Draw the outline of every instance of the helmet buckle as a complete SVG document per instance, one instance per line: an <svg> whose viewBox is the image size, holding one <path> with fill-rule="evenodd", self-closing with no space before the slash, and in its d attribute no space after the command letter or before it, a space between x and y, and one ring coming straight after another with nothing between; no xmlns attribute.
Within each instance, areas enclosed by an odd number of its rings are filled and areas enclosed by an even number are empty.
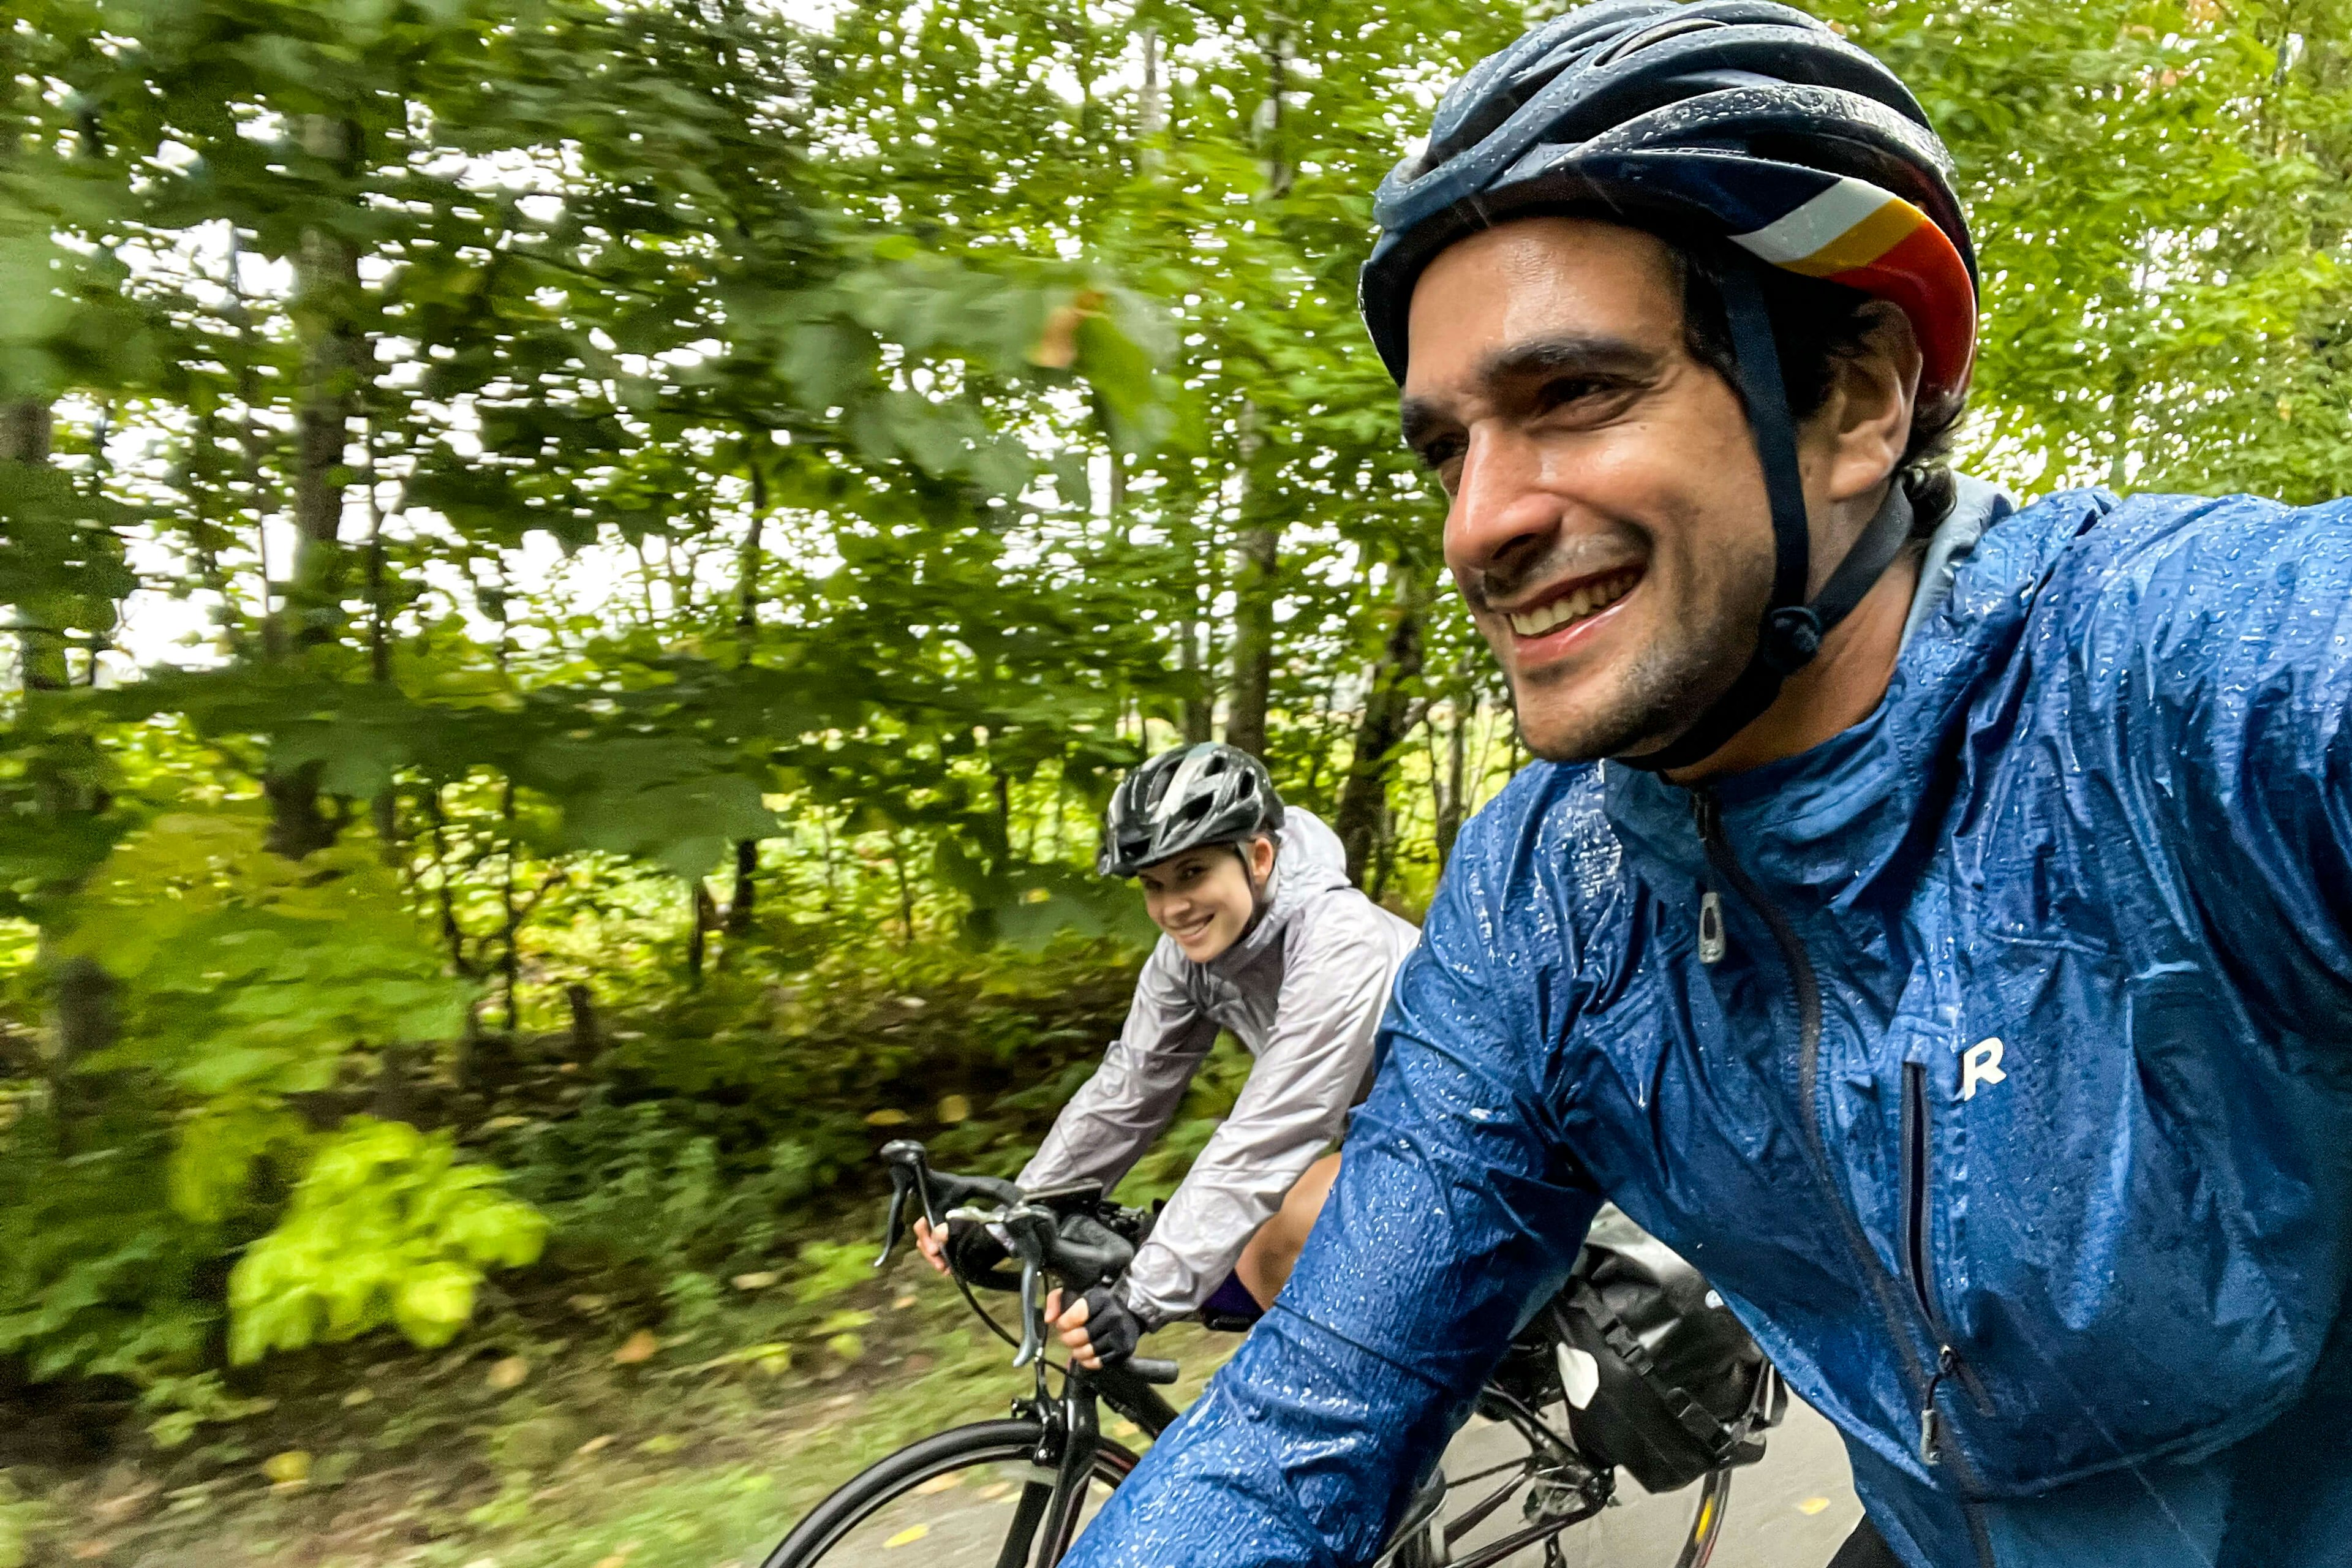
<svg viewBox="0 0 2352 1568"><path fill-rule="evenodd" d="M1811 605L1784 606L1771 612L1767 617L1760 651L1764 661L1777 675L1786 679L1814 658L1822 643L1823 631L1819 615Z"/></svg>

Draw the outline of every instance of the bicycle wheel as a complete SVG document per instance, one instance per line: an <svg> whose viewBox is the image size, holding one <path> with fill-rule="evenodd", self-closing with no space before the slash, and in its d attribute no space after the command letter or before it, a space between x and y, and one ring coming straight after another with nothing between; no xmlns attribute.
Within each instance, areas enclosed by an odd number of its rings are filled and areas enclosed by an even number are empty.
<svg viewBox="0 0 2352 1568"><path fill-rule="evenodd" d="M879 1461L829 1495L765 1558L762 1568L1023 1568L1040 1560L1038 1535L1052 1488L1053 1473L1031 1463L1042 1429L1034 1422L1009 1419L973 1424L934 1435ZM1138 1461L1131 1450L1103 1439L1093 1465L1085 1508L1073 1517L1072 1536ZM1042 1560L1056 1561L1069 1544L1065 1540Z"/></svg>
<svg viewBox="0 0 2352 1568"><path fill-rule="evenodd" d="M1621 1476L1614 1504L1590 1518L1563 1527L1529 1521L1520 1506L1535 1479L1532 1454L1509 1428L1492 1426L1463 1434L1447 1454L1448 1496L1444 1513L1448 1560L1458 1568L1481 1568L1543 1564L1548 1568L1706 1568L1719 1539L1730 1493L1733 1470L1722 1468L1672 1494L1651 1495Z"/></svg>

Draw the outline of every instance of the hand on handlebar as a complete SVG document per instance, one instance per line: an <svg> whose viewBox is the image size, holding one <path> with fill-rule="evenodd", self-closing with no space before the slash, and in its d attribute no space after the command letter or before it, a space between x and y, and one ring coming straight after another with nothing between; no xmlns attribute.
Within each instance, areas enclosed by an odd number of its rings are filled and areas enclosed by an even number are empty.
<svg viewBox="0 0 2352 1568"><path fill-rule="evenodd" d="M1063 1291L1057 1288L1048 1292L1045 1313L1076 1363L1090 1370L1098 1370L1108 1362L1115 1363L1131 1356L1139 1343L1144 1328L1119 1295L1108 1288L1097 1287L1063 1308Z"/></svg>
<svg viewBox="0 0 2352 1568"><path fill-rule="evenodd" d="M946 1252L946 1237L943 1230L935 1232L926 1219L918 1217L913 1223L912 1235L921 1255L935 1271L944 1276L950 1271Z"/></svg>

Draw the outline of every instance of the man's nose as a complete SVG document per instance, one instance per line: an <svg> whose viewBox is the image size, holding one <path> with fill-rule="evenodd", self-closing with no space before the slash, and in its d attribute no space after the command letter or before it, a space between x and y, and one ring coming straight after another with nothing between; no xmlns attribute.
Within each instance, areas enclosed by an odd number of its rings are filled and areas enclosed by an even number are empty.
<svg viewBox="0 0 2352 1568"><path fill-rule="evenodd" d="M1517 563L1539 553L1559 522L1559 503L1544 484L1542 460L1537 445L1507 430L1487 426L1472 428L1444 528L1444 553L1448 564L1456 574L1507 574Z"/></svg>

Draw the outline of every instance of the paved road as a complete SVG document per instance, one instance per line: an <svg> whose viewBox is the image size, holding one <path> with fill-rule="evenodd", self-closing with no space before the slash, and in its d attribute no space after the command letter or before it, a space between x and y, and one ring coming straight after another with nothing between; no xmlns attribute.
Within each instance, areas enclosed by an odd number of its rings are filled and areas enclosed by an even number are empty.
<svg viewBox="0 0 2352 1568"><path fill-rule="evenodd" d="M1823 1568L1859 1515L1842 1446L1827 1423L1801 1405L1792 1405L1788 1420L1770 1436L1766 1459L1734 1477L1724 1529L1708 1568ZM1027 1467L1007 1464L938 1478L923 1496L907 1498L860 1530L826 1559L826 1568L992 1568ZM1618 1504L1559 1538L1567 1568L1673 1568L1689 1530L1697 1489L1653 1499L1627 1482ZM1524 1448L1509 1427L1475 1421L1448 1450L1447 1472L1459 1477L1513 1458ZM1513 1503L1482 1523L1457 1550L1507 1533L1519 1521ZM1538 1550L1511 1560L1536 1568L1543 1561ZM1464 1501L1474 1500L1480 1488L1463 1488Z"/></svg>
<svg viewBox="0 0 2352 1568"><path fill-rule="evenodd" d="M1721 1535L1707 1568L1823 1568L1860 1517L1842 1443L1827 1421L1794 1402L1785 1422L1770 1434L1764 1460L1734 1475ZM1573 1568L1672 1568L1693 1521L1697 1489L1651 1498L1628 1480L1622 1486L1617 1505L1560 1537L1563 1562ZM1448 1450L1448 1474L1460 1475L1509 1459L1525 1449L1510 1428L1474 1420ZM1517 1521L1516 1506L1507 1506L1466 1538L1457 1552L1507 1533ZM1531 1568L1541 1562L1539 1552L1522 1554Z"/></svg>

